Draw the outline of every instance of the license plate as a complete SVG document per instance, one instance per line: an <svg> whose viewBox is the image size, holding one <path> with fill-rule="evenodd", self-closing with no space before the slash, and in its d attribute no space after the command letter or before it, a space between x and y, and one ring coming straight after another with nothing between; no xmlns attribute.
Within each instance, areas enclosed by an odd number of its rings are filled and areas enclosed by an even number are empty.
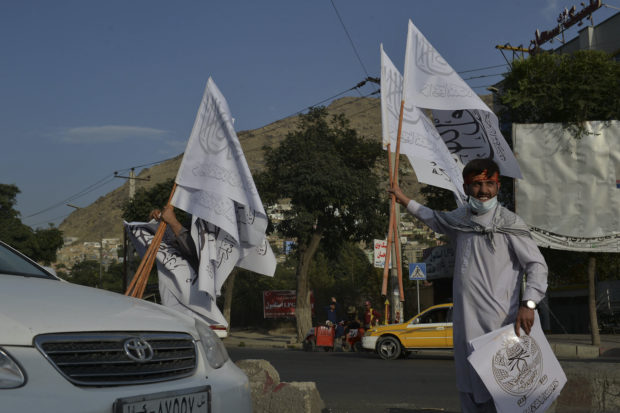
<svg viewBox="0 0 620 413"><path fill-rule="evenodd" d="M126 398L117 399L114 404L114 413L211 413L211 386L203 386L184 390L163 392Z"/></svg>

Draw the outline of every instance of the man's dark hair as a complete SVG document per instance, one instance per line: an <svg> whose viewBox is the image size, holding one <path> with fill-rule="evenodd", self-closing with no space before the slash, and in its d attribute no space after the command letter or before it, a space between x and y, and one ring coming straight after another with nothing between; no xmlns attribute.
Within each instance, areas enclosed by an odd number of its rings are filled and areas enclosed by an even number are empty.
<svg viewBox="0 0 620 413"><path fill-rule="evenodd" d="M481 174L482 172L486 170L487 176L490 176L497 172L498 174L500 173L498 165L492 159L488 158L479 158L471 161L466 164L462 172L463 179L472 174L477 175Z"/></svg>

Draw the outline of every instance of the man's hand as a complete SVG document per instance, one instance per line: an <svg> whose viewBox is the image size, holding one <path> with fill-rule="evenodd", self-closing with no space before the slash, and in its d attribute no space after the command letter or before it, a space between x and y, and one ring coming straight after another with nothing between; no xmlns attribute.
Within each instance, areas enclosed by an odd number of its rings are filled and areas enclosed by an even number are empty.
<svg viewBox="0 0 620 413"><path fill-rule="evenodd" d="M153 219L158 221L161 219L162 215L160 210L158 209L154 209L149 215L149 220L153 220Z"/></svg>
<svg viewBox="0 0 620 413"><path fill-rule="evenodd" d="M517 336L520 336L520 329L523 329L528 336L532 330L531 329L534 324L535 317L534 310L526 307L520 306L515 324L515 332Z"/></svg>
<svg viewBox="0 0 620 413"><path fill-rule="evenodd" d="M167 225L171 228L175 235L179 235L180 231L182 230L182 226L179 221L178 221L174 212L174 207L171 205L166 205L163 210L155 209L150 213L149 218L159 221L163 220Z"/></svg>
<svg viewBox="0 0 620 413"><path fill-rule="evenodd" d="M388 191L390 194L395 196L396 201L406 207L408 204L410 200L410 198L405 195L397 184L396 184L392 187L394 188L389 188Z"/></svg>

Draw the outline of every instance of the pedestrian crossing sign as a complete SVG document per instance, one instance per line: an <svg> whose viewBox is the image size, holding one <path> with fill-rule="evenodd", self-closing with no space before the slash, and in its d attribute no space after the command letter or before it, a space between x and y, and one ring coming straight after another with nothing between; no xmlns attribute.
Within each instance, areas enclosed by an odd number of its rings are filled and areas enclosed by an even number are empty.
<svg viewBox="0 0 620 413"><path fill-rule="evenodd" d="M412 280L426 280L426 263L409 263L409 279Z"/></svg>

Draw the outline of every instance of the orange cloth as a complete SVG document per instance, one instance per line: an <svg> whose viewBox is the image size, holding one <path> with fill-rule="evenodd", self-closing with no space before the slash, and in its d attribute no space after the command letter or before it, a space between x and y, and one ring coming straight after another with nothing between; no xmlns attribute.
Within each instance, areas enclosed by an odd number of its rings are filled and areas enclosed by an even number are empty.
<svg viewBox="0 0 620 413"><path fill-rule="evenodd" d="M480 174L476 175L472 173L465 177L465 184L470 184L475 182L486 181L490 181L499 182L499 174L500 173L496 172L489 176L487 171L485 168Z"/></svg>

